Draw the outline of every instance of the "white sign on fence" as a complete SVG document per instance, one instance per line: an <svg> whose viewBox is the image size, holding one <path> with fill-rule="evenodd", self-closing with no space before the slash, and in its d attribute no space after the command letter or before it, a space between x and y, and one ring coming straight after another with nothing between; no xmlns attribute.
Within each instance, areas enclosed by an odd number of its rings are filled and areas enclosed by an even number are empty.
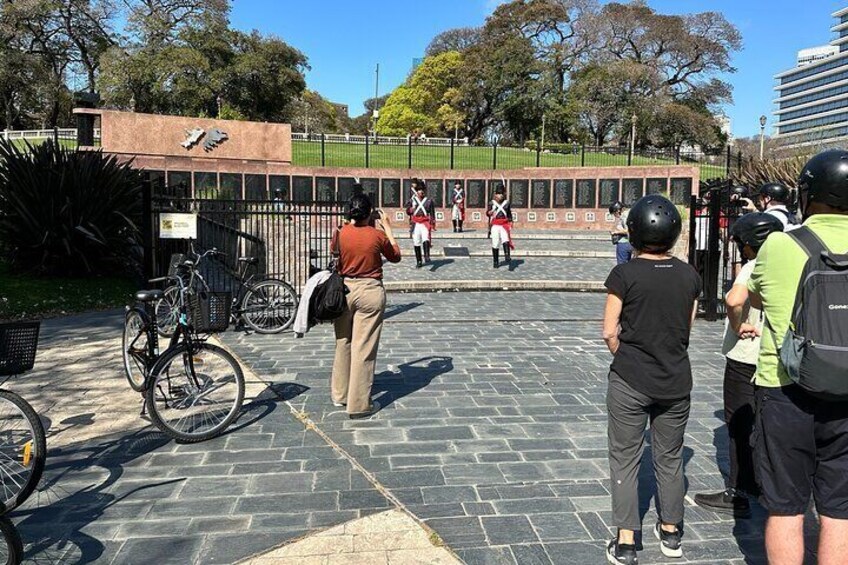
<svg viewBox="0 0 848 565"><path fill-rule="evenodd" d="M189 213L160 213L159 218L159 237L163 239L197 239L197 215Z"/></svg>

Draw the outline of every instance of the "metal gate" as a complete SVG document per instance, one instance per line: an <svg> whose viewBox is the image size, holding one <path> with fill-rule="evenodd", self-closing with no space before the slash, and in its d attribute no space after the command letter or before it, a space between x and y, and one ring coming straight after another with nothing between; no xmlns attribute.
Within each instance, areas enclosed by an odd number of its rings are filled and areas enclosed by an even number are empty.
<svg viewBox="0 0 848 565"><path fill-rule="evenodd" d="M223 257L208 261L204 269L205 277L213 290L228 290L232 288L240 257L255 257L259 262L250 272L261 276L279 278L291 284L300 292L307 279L316 270L326 268L331 259L330 247L333 234L343 218L343 205L338 202L292 202L276 200L258 200L194 198L184 186L166 187L145 182L143 187L144 199L144 223L142 227L144 246L144 271L147 278L162 276L167 273L172 254L187 252L192 242L198 251L214 248L224 253ZM162 212L192 213L197 215L197 239L193 242L185 240L161 238L159 217Z"/></svg>
<svg viewBox="0 0 848 565"><path fill-rule="evenodd" d="M730 290L741 262L741 256L729 236L731 227L742 212L742 207L730 201L730 182L725 180L714 180L702 185L700 197L693 195L691 199L689 219L690 234L689 245L689 262L700 274L702 282L702 293L699 304L699 314L711 321L717 320L726 314L724 295Z"/></svg>

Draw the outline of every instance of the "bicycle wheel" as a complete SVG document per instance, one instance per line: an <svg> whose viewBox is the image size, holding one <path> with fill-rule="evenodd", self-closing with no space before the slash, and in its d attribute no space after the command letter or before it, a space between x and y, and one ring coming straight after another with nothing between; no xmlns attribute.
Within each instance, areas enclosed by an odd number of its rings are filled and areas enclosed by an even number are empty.
<svg viewBox="0 0 848 565"><path fill-rule="evenodd" d="M19 532L10 519L4 516L0 516L0 532L1 530L5 544L0 544L0 565L18 565L22 562L23 556L23 544Z"/></svg>
<svg viewBox="0 0 848 565"><path fill-rule="evenodd" d="M122 344L122 352L125 374L132 389L137 392L144 392L145 382L149 361L148 356L148 349L150 336L148 332L150 323L148 315L141 308L135 307L126 312Z"/></svg>
<svg viewBox="0 0 848 565"><path fill-rule="evenodd" d="M268 279L250 286L243 299L241 307L241 315L244 321L250 328L259 333L268 334L279 333L291 326L295 318L298 306L298 300L296 292L292 286L285 282L275 279Z"/></svg>
<svg viewBox="0 0 848 565"><path fill-rule="evenodd" d="M190 352L188 344L182 343L167 350L159 359L151 372L152 382L146 393L147 406L151 419L159 429L174 439L189 443L210 439L221 434L238 415L243 402L245 385L242 371L237 361L221 347L206 343L193 343Z"/></svg>
<svg viewBox="0 0 848 565"><path fill-rule="evenodd" d="M0 513L7 513L21 504L27 499L36 487L44 469L46 453L46 441L44 429L38 416L29 404L18 395L9 391L0 390Z"/></svg>
<svg viewBox="0 0 848 565"><path fill-rule="evenodd" d="M156 302L155 307L157 327L160 336L167 337L171 337L175 331L178 323L180 314L179 305L180 296L178 286L172 286L165 289L163 298Z"/></svg>

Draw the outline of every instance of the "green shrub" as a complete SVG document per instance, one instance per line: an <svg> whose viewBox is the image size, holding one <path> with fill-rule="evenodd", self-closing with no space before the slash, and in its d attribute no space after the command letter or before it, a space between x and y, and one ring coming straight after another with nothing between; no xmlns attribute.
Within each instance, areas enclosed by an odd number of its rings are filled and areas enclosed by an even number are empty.
<svg viewBox="0 0 848 565"><path fill-rule="evenodd" d="M119 274L131 271L139 264L139 221L141 214L140 174L127 163L120 163L115 157L103 155L101 151L79 151L65 149L51 141L39 145L19 148L13 144L0 140L0 243L9 263L15 270L57 275Z"/></svg>

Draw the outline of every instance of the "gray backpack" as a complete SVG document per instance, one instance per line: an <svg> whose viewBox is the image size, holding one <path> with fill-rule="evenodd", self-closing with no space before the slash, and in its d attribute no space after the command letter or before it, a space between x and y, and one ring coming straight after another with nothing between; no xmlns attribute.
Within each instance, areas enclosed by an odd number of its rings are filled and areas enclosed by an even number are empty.
<svg viewBox="0 0 848 565"><path fill-rule="evenodd" d="M781 361L791 379L810 394L824 400L837 401L848 401L848 255L833 254L814 232L807 227L803 227L787 233L807 254L808 260L803 270L796 295L790 325L782 344L778 349Z"/></svg>

